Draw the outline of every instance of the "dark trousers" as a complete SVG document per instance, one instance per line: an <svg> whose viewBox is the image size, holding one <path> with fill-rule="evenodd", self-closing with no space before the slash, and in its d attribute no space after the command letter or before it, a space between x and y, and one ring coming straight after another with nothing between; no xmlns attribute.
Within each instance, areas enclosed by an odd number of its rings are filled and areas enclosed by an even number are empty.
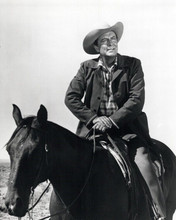
<svg viewBox="0 0 176 220"><path fill-rule="evenodd" d="M149 188L151 195L156 206L158 210L159 215L163 217L166 217L166 208L165 201L162 189L154 169L150 155L149 147L148 149L143 142L138 138L133 138L135 139L130 140L128 144L128 151L129 155L135 162L139 169Z"/></svg>

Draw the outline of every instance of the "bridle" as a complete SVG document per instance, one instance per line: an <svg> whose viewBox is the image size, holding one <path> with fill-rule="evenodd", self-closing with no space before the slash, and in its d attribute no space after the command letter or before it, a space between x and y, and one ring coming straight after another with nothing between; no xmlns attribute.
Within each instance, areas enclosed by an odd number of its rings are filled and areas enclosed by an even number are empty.
<svg viewBox="0 0 176 220"><path fill-rule="evenodd" d="M63 201L61 197L57 191L54 191L59 200L62 202L65 207L61 210L53 214L39 219L40 220L42 220L50 218L55 216L60 215L64 213L69 213L70 208L72 207L79 198L83 192L89 180L91 174L94 161L96 144L95 137L95 129L93 129L93 154L87 177L82 187L79 192L69 205L66 206ZM30 128L35 129L41 131L45 134L45 138L44 149L45 155L41 157L41 160L38 172L37 173L37 177L36 177L33 185L31 188L31 200L33 200L34 192L35 187L36 187L38 182L39 182L42 169L44 165L45 162L47 166L49 166L48 159L48 155L49 149L48 144L47 133L44 131L43 130L32 127ZM48 190L51 184L52 183L49 183L37 200L27 211L30 220L33 220L32 216L30 212L32 212L35 206L39 203L41 199ZM19 220L22 218L18 218Z"/></svg>

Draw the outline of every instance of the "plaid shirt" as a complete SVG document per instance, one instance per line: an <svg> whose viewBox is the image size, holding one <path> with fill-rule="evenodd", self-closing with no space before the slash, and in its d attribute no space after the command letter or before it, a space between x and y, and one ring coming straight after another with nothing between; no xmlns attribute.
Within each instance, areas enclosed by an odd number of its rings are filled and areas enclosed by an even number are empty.
<svg viewBox="0 0 176 220"><path fill-rule="evenodd" d="M112 91L112 81L114 70L117 65L117 56L116 59L113 65L110 69L111 70L107 70L107 68L105 67L101 58L99 59L98 66L100 66L102 73L104 77L103 88L103 95L100 103L99 114L105 116L111 116L118 108L117 104L115 103Z"/></svg>

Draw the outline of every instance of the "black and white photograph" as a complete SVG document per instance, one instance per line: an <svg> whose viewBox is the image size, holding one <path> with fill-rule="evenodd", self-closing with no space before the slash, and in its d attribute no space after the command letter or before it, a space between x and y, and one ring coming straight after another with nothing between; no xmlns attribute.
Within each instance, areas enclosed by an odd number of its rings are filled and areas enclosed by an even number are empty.
<svg viewBox="0 0 176 220"><path fill-rule="evenodd" d="M172 0L97 0L0 0L0 158L0 220L153 220L176 220L176 134L176 84L176 1Z"/></svg>

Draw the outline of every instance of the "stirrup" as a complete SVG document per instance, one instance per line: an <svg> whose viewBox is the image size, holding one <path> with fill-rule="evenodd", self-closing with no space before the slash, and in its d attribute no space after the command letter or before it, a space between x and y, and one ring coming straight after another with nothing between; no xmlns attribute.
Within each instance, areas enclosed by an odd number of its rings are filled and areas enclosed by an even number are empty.
<svg viewBox="0 0 176 220"><path fill-rule="evenodd" d="M152 208L154 216L154 220L167 220L167 218L160 215L158 211L158 209L155 203L153 201L152 204Z"/></svg>
<svg viewBox="0 0 176 220"><path fill-rule="evenodd" d="M167 220L166 217L153 217L155 218L151 218L154 220Z"/></svg>
<svg viewBox="0 0 176 220"><path fill-rule="evenodd" d="M158 216L157 218L155 215L154 220L167 220L167 218L165 217Z"/></svg>

